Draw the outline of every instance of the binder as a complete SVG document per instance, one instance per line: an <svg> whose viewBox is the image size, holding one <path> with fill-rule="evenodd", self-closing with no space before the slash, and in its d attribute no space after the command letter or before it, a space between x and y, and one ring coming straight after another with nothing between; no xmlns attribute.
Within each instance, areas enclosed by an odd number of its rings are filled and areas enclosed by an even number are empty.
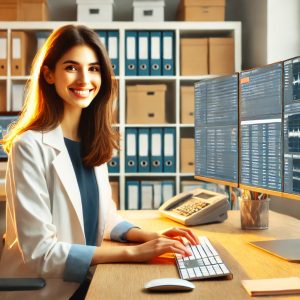
<svg viewBox="0 0 300 300"><path fill-rule="evenodd" d="M138 172L149 172L150 170L149 147L150 142L149 135L149 129L147 128L139 128L138 131Z"/></svg>
<svg viewBox="0 0 300 300"><path fill-rule="evenodd" d="M162 181L162 199L163 203L174 196L175 194L175 186L174 181Z"/></svg>
<svg viewBox="0 0 300 300"><path fill-rule="evenodd" d="M163 129L161 128L151 128L150 138L151 142L150 153L150 171L153 172L163 172Z"/></svg>
<svg viewBox="0 0 300 300"><path fill-rule="evenodd" d="M111 60L112 65L115 75L119 75L119 32L117 31L108 31L108 51L109 57Z"/></svg>
<svg viewBox="0 0 300 300"><path fill-rule="evenodd" d="M125 209L134 210L140 209L140 186L139 181L128 180L126 183L126 190Z"/></svg>
<svg viewBox="0 0 300 300"><path fill-rule="evenodd" d="M126 51L125 58L125 64L126 66L125 71L125 75L132 76L138 75L137 74L137 32L135 31L126 31L125 36L125 48L126 46L125 53Z"/></svg>
<svg viewBox="0 0 300 300"><path fill-rule="evenodd" d="M115 149L113 149L113 153L112 158L108 163L108 169L109 173L118 173L119 171L119 154L117 150Z"/></svg>
<svg viewBox="0 0 300 300"><path fill-rule="evenodd" d="M151 32L150 33L150 75L154 76L158 76L162 75L161 60L161 32L157 31L153 31Z"/></svg>
<svg viewBox="0 0 300 300"><path fill-rule="evenodd" d="M141 183L140 187L141 191L140 195L141 209L153 209L153 187L152 183L145 181L141 181Z"/></svg>
<svg viewBox="0 0 300 300"><path fill-rule="evenodd" d="M174 39L174 32L172 31L163 31L162 34L162 62L162 75L167 76L175 75L174 64L175 59L174 46L175 46Z"/></svg>
<svg viewBox="0 0 300 300"><path fill-rule="evenodd" d="M126 145L125 164L125 172L137 172L138 168L137 167L137 148L138 142L137 138L138 138L137 132L137 128L127 128L126 131Z"/></svg>
<svg viewBox="0 0 300 300"><path fill-rule="evenodd" d="M162 183L159 181L154 181L153 183L152 181L153 189L153 209L158 209L162 204Z"/></svg>
<svg viewBox="0 0 300 300"><path fill-rule="evenodd" d="M176 166L175 162L176 158L176 154L175 147L176 147L175 142L175 137L176 135L175 128L164 128L163 138L164 150L164 166L163 171L166 172L175 172L176 170Z"/></svg>
<svg viewBox="0 0 300 300"><path fill-rule="evenodd" d="M7 36L6 32L2 31L4 32L0 32L0 76L7 76Z"/></svg>
<svg viewBox="0 0 300 300"><path fill-rule="evenodd" d="M37 46L37 50L39 50L43 46L50 34L50 32L40 31L38 32L36 32Z"/></svg>
<svg viewBox="0 0 300 300"><path fill-rule="evenodd" d="M96 31L96 32L98 35L101 42L105 47L107 50L108 48L107 35L107 31Z"/></svg>
<svg viewBox="0 0 300 300"><path fill-rule="evenodd" d="M145 31L141 31L139 32L138 33L138 75L142 76L146 76L150 75L149 68L150 63L149 54L149 32Z"/></svg>
<svg viewBox="0 0 300 300"><path fill-rule="evenodd" d="M24 96L25 90L25 84L21 83L13 83L12 86L12 100L11 107L12 111L21 111L22 107L23 107L25 95Z"/></svg>

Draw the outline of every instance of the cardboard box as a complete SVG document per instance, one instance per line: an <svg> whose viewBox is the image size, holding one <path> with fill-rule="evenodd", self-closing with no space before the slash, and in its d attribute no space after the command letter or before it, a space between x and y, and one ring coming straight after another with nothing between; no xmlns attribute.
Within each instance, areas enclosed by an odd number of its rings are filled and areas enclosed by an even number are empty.
<svg viewBox="0 0 300 300"><path fill-rule="evenodd" d="M133 20L136 21L141 22L150 21L155 22L164 21L164 7L165 5L164 0L157 0L155 1L133 1Z"/></svg>
<svg viewBox="0 0 300 300"><path fill-rule="evenodd" d="M177 19L184 21L225 21L225 0L181 0L178 6L177 13Z"/></svg>
<svg viewBox="0 0 300 300"><path fill-rule="evenodd" d="M195 165L194 160L195 162L194 153L194 139L192 138L182 138L180 139L181 157L181 172L186 173L193 173L195 172L194 167L195 169Z"/></svg>
<svg viewBox="0 0 300 300"><path fill-rule="evenodd" d="M48 6L47 0L19 0L18 11L18 20L23 21L48 21L49 19Z"/></svg>
<svg viewBox="0 0 300 300"><path fill-rule="evenodd" d="M112 198L114 201L116 205L116 206L118 210L120 206L119 195L119 182L117 181L111 181L110 183L112 191Z"/></svg>
<svg viewBox="0 0 300 300"><path fill-rule="evenodd" d="M1 1L0 6L0 20L3 21L17 21L18 19L18 0L4 0L6 1Z"/></svg>
<svg viewBox="0 0 300 300"><path fill-rule="evenodd" d="M234 73L235 68L234 63L234 39L230 37L226 37L224 38L209 38L209 74L218 74L223 75L230 74Z"/></svg>
<svg viewBox="0 0 300 300"><path fill-rule="evenodd" d="M181 98L181 123L186 124L194 124L194 86L181 86L180 94Z"/></svg>
<svg viewBox="0 0 300 300"><path fill-rule="evenodd" d="M165 103L166 101L165 97L167 86L163 84L158 84L156 85L142 85L128 86L126 87L127 93L127 103L126 114L127 112L126 122L129 124L143 124L166 123Z"/></svg>
<svg viewBox="0 0 300 300"><path fill-rule="evenodd" d="M112 0L76 0L77 6L77 19L78 21L99 22L109 22L113 21L113 7L114 1Z"/></svg>
<svg viewBox="0 0 300 300"><path fill-rule="evenodd" d="M181 59L181 75L187 76L194 75L203 75L208 74L208 38L181 38L180 41L181 51L180 49Z"/></svg>

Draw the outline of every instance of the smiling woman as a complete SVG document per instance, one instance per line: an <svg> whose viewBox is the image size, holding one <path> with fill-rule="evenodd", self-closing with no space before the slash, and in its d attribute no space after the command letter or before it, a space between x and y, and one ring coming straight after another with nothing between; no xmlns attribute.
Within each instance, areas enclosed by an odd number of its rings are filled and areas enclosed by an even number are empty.
<svg viewBox="0 0 300 300"><path fill-rule="evenodd" d="M166 252L173 252L184 255L190 253L179 239L184 236L193 244L199 242L196 236L189 230L174 228L161 233L144 231L123 219L117 214L110 187L106 162L111 159L113 148L118 148L118 135L113 128L113 103L115 99L116 83L108 56L96 33L87 27L70 25L61 28L52 33L35 59L28 87L24 108L18 121L1 142L8 154L8 167L6 179L7 207L7 222L5 246L0 261L0 277L46 277L46 287L41 290L14 294L0 292L0 299L83 299L88 283L89 269L91 265L109 262L145 262ZM139 242L137 246L106 248L100 247L103 238L123 242Z"/></svg>

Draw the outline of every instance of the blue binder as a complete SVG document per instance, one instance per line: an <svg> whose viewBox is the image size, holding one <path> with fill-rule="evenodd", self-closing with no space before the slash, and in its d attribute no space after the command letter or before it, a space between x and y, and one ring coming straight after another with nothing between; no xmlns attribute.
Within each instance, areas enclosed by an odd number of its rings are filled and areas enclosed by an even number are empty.
<svg viewBox="0 0 300 300"><path fill-rule="evenodd" d="M149 129L147 128L139 128L138 131L138 172L149 172L150 170L150 161L149 154L150 154L149 150L150 146Z"/></svg>
<svg viewBox="0 0 300 300"><path fill-rule="evenodd" d="M138 32L138 75L143 76L147 76L150 74L149 67L150 63L149 54L149 47L150 41L149 36L149 32L145 31L142 31Z"/></svg>
<svg viewBox="0 0 300 300"><path fill-rule="evenodd" d="M145 181L141 181L140 186L140 197L141 209L153 209L153 185L151 182Z"/></svg>
<svg viewBox="0 0 300 300"><path fill-rule="evenodd" d="M166 76L170 76L175 75L175 49L174 36L175 36L173 31L163 31L162 34L162 69L162 75Z"/></svg>
<svg viewBox="0 0 300 300"><path fill-rule="evenodd" d="M130 76L136 76L137 74L137 51L138 47L137 42L138 42L137 37L137 32L135 31L126 31L125 36L125 48L126 46L125 53L125 75Z"/></svg>
<svg viewBox="0 0 300 300"><path fill-rule="evenodd" d="M107 31L96 31L96 32L98 35L100 39L100 40L107 50L108 48L107 35Z"/></svg>
<svg viewBox="0 0 300 300"><path fill-rule="evenodd" d="M164 169L163 167L164 172L175 172L176 170L176 144L175 139L176 133L175 128L164 128L163 138L164 150Z"/></svg>
<svg viewBox="0 0 300 300"><path fill-rule="evenodd" d="M161 56L162 52L161 41L161 32L157 31L154 31L150 32L150 75L153 76L158 76L162 75L162 66L161 68L162 61Z"/></svg>
<svg viewBox="0 0 300 300"><path fill-rule="evenodd" d="M112 66L114 70L115 75L119 75L119 32L117 31L109 31L108 34L108 50L109 56L111 60Z"/></svg>
<svg viewBox="0 0 300 300"><path fill-rule="evenodd" d="M112 158L108 163L108 169L109 173L118 173L119 171L119 155L118 151L114 149Z"/></svg>
<svg viewBox="0 0 300 300"><path fill-rule="evenodd" d="M134 210L140 209L140 185L139 181L128 180L127 182L126 180L126 186L125 197L126 195L125 204L125 209Z"/></svg>
<svg viewBox="0 0 300 300"><path fill-rule="evenodd" d="M36 32L37 44L37 50L38 50L42 47L49 36L50 34L50 32L41 31L37 31L39 32Z"/></svg>
<svg viewBox="0 0 300 300"><path fill-rule="evenodd" d="M138 140L137 129L135 128L127 128L126 131L126 144L125 163L125 172L137 172L138 168L137 167L137 150Z"/></svg>
<svg viewBox="0 0 300 300"><path fill-rule="evenodd" d="M175 194L175 182L173 181L169 181L165 180L167 181L162 181L162 199L163 203L174 196Z"/></svg>
<svg viewBox="0 0 300 300"><path fill-rule="evenodd" d="M150 138L151 142L150 153L150 171L153 172L163 172L163 129L161 128L151 128Z"/></svg>

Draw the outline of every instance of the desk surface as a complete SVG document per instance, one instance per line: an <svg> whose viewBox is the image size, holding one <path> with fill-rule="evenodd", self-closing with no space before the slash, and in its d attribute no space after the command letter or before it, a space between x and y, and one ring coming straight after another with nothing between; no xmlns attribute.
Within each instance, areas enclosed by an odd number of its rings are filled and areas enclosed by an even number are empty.
<svg viewBox="0 0 300 300"><path fill-rule="evenodd" d="M269 230L241 230L239 211L229 211L229 218L224 223L198 226L191 228L199 235L204 235L209 238L233 274L233 280L192 281L196 286L193 292L181 293L169 293L151 294L143 291L143 287L146 282L153 279L167 277L179 277L175 263L162 265L156 264L103 264L97 266L86 300L109 299L173 299L205 299L211 300L230 299L234 300L243 299L300 299L300 296L250 297L243 288L241 284L241 279L251 279L300 276L300 265L283 260L256 248L248 244L249 241L271 239L300 238L300 220L270 211ZM120 214L133 223L145 229L157 231L171 227L181 225L163 217L156 211L120 211ZM103 246L116 246L119 244L106 241Z"/></svg>

